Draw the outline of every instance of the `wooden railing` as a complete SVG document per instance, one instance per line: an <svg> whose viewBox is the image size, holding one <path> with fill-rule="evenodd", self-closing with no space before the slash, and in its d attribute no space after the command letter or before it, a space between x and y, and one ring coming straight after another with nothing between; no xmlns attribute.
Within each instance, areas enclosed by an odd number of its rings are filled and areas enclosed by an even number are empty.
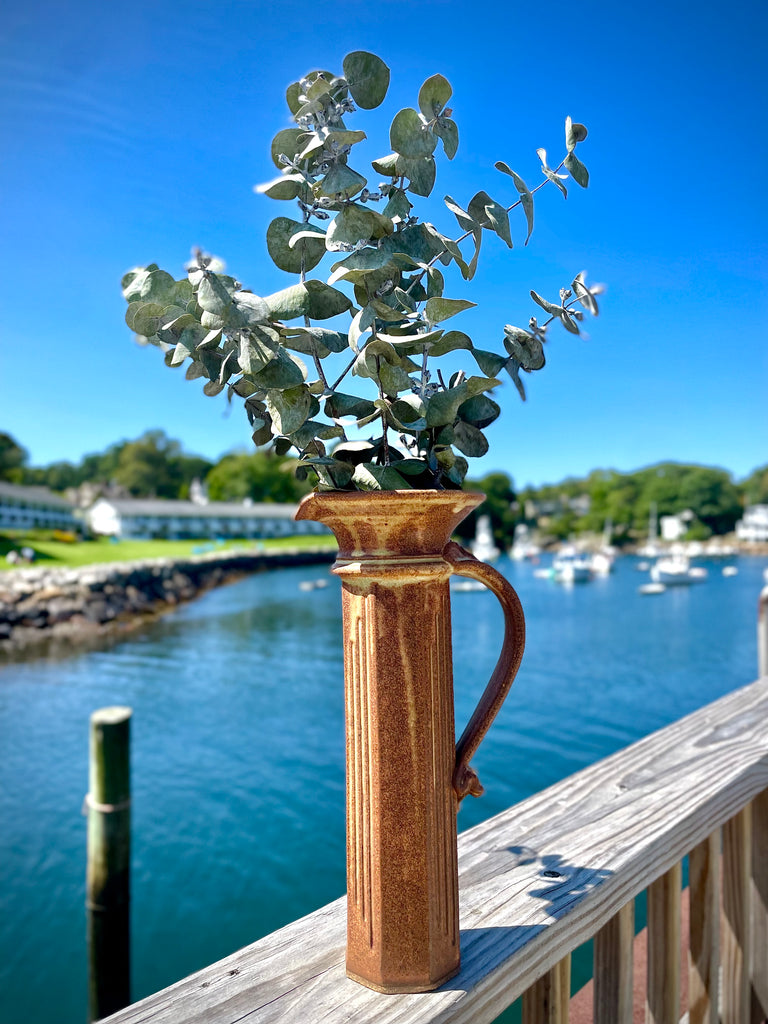
<svg viewBox="0 0 768 1024"><path fill-rule="evenodd" d="M755 1024L768 1016L768 678L761 678L467 831L459 837L462 965L460 974L436 992L414 995L379 995L347 979L344 974L345 900L337 901L109 1018L114 1023L190 1024L375 1022L381 1024L416 1022L489 1022L522 995L524 1024L567 1024L569 1010L570 954L594 936L594 1020L600 1024L629 1024L632 1020L634 898L647 889L648 935L646 1021L650 1024L678 1024L681 971L688 970L689 1024ZM690 866L690 964L680 964L681 864L686 856Z"/></svg>

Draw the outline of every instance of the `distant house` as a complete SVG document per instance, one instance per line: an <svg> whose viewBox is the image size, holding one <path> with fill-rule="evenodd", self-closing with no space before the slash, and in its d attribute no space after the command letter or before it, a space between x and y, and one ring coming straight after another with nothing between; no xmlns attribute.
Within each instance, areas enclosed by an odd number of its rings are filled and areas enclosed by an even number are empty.
<svg viewBox="0 0 768 1024"><path fill-rule="evenodd" d="M743 518L737 522L735 528L738 539L749 543L768 542L768 504L750 506L745 509Z"/></svg>
<svg viewBox="0 0 768 1024"><path fill-rule="evenodd" d="M294 522L295 505L274 503L239 503L186 501L147 499L112 499L102 498L95 502L85 513L86 522L94 533L124 538L165 538L169 539L200 538L266 538L304 534L324 534L329 532L324 525L310 521Z"/></svg>
<svg viewBox="0 0 768 1024"><path fill-rule="evenodd" d="M73 504L44 487L17 485L0 480L0 529L24 530L31 529L59 529L70 531L78 529L80 525L73 515Z"/></svg>
<svg viewBox="0 0 768 1024"><path fill-rule="evenodd" d="M662 540L669 542L674 542L680 540L687 532L690 527L691 522L695 519L695 515L690 509L674 515L661 516L659 520L660 531Z"/></svg>

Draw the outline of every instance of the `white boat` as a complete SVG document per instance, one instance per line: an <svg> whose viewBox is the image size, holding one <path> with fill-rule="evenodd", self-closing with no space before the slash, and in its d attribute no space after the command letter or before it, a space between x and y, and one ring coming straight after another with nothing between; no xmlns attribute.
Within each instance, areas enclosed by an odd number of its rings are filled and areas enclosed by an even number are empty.
<svg viewBox="0 0 768 1024"><path fill-rule="evenodd" d="M468 592L485 590L487 589L482 582L473 580L462 580L451 584L450 588L452 592Z"/></svg>
<svg viewBox="0 0 768 1024"><path fill-rule="evenodd" d="M603 576L607 576L613 571L616 554L616 549L610 547L604 548L590 555L590 564L593 574Z"/></svg>
<svg viewBox="0 0 768 1024"><path fill-rule="evenodd" d="M470 548L474 556L479 560L487 562L491 562L498 558L500 551L494 542L490 517L486 515L483 515L478 518L475 538L470 544Z"/></svg>
<svg viewBox="0 0 768 1024"><path fill-rule="evenodd" d="M659 558L663 553L663 549L658 541L658 516L657 505L653 501L649 515L649 521L648 538L645 544L637 549L637 554L645 558Z"/></svg>
<svg viewBox="0 0 768 1024"><path fill-rule="evenodd" d="M666 586L662 583L651 583L643 584L638 589L638 593L644 595L654 595L666 592Z"/></svg>
<svg viewBox="0 0 768 1024"><path fill-rule="evenodd" d="M588 582L593 576L590 558L581 554L571 547L562 549L553 560L552 568L556 582L567 583Z"/></svg>
<svg viewBox="0 0 768 1024"><path fill-rule="evenodd" d="M531 538L529 529L527 525L521 523L516 526L514 532L513 543L509 551L509 555L514 561L531 560L536 560L542 552L540 546L534 543Z"/></svg>
<svg viewBox="0 0 768 1024"><path fill-rule="evenodd" d="M707 570L699 567L692 567L688 558L682 555L672 555L659 559L650 570L651 580L655 583L661 583L667 586L682 585L689 585L694 583L701 582L707 578Z"/></svg>
<svg viewBox="0 0 768 1024"><path fill-rule="evenodd" d="M738 575L738 567L731 565L727 565L722 568L722 575L726 577L730 577Z"/></svg>

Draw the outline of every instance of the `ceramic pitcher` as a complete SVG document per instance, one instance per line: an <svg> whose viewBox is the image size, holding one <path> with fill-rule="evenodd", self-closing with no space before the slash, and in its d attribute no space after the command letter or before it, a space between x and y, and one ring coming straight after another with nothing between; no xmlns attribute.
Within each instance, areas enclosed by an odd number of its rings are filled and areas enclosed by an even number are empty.
<svg viewBox="0 0 768 1024"><path fill-rule="evenodd" d="M454 528L485 496L476 492L412 490L385 492L321 492L305 496L295 517L327 523L338 539L339 551L333 571L342 581L345 674L348 918L346 968L348 976L380 992L415 992L433 990L457 973L460 965L456 812L466 794L481 795L483 789L469 763L511 686L523 653L525 620L515 590L497 571L449 540ZM497 595L505 614L505 631L499 663L459 741L455 745L449 579L453 573L479 580Z"/></svg>

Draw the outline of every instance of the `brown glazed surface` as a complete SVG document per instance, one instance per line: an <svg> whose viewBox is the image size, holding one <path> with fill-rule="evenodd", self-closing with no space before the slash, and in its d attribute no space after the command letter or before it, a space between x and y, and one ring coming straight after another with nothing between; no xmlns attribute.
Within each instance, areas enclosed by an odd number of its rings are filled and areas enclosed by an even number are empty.
<svg viewBox="0 0 768 1024"><path fill-rule="evenodd" d="M348 976L380 992L418 992L436 988L459 971L458 880L456 846L456 813L460 796L454 788L456 768L450 617L449 578L452 572L476 576L468 562L482 565L455 544L449 560L443 555L454 527L484 499L482 494L462 492L400 491L392 492L325 492L304 497L296 516L326 522L339 540L339 555L333 571L341 578L344 637L347 770ZM501 696L497 679L483 722L473 728L466 762L475 750L513 679L506 665ZM473 772L464 765L465 792L482 792Z"/></svg>

